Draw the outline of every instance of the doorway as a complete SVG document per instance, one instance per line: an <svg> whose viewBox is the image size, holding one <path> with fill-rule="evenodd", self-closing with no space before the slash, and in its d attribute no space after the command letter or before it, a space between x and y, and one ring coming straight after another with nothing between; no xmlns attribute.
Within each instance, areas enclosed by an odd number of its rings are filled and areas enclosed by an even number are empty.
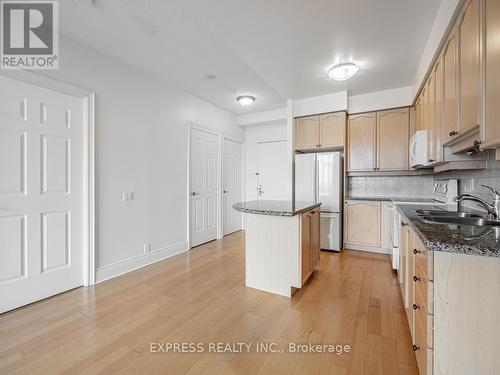
<svg viewBox="0 0 500 375"><path fill-rule="evenodd" d="M233 204L237 203L242 201L242 144L224 137L223 144L222 186L223 188L222 196L223 228L223 236L242 229L242 215L232 208Z"/></svg>
<svg viewBox="0 0 500 375"><path fill-rule="evenodd" d="M289 156L288 141L279 141L259 142L257 153L257 177L256 200L285 200L289 199Z"/></svg>
<svg viewBox="0 0 500 375"><path fill-rule="evenodd" d="M90 174L87 162L88 151L87 128L84 99L72 96L0 75L0 303L0 313L10 310L83 285L85 280L86 250L88 231L86 220L89 214L85 207L89 197L86 185Z"/></svg>

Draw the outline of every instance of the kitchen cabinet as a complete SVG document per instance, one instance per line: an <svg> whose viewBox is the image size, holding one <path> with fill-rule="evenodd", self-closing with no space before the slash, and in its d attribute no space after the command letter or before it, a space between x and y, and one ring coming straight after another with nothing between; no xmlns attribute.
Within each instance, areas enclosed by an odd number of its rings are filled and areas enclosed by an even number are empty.
<svg viewBox="0 0 500 375"><path fill-rule="evenodd" d="M347 244L359 245L367 247L380 248L381 242L381 202L353 200L347 200L345 209L346 239Z"/></svg>
<svg viewBox="0 0 500 375"><path fill-rule="evenodd" d="M456 70L457 66L456 51L456 40L455 33L452 32L445 46L443 54L443 59L444 99L444 109L442 133L443 146L455 139L458 135L457 101L456 84Z"/></svg>
<svg viewBox="0 0 500 375"><path fill-rule="evenodd" d="M485 108L485 118L481 130L482 149L500 147L500 68L500 48L498 40L500 33L500 2L497 0L485 0L484 3L485 8L484 12L485 26L484 54L485 72L484 100ZM497 151L497 160L500 160L500 151Z"/></svg>
<svg viewBox="0 0 500 375"><path fill-rule="evenodd" d="M437 158L436 151L437 153L436 136L436 82L435 73L436 72L432 71L429 77L427 85L428 97L428 127L429 133L428 150L429 164L433 164L437 162Z"/></svg>
<svg viewBox="0 0 500 375"><path fill-rule="evenodd" d="M319 133L319 116L308 117L300 118L296 119L296 149L313 148L318 147L319 143L318 141Z"/></svg>
<svg viewBox="0 0 500 375"><path fill-rule="evenodd" d="M436 163L442 163L444 159L442 141L442 131L441 131L443 124L443 107L444 103L443 99L444 91L443 62L442 56L440 56L436 62L434 69L434 79L435 83L434 98L434 103L432 104L434 108L434 131L433 133L435 149L435 157Z"/></svg>
<svg viewBox="0 0 500 375"><path fill-rule="evenodd" d="M409 134L409 108L404 108L400 109L377 112L377 170L407 170L409 166L408 154Z"/></svg>
<svg viewBox="0 0 500 375"><path fill-rule="evenodd" d="M301 214L301 273L302 285L305 283L318 264L320 259L320 212L318 208Z"/></svg>
<svg viewBox="0 0 500 375"><path fill-rule="evenodd" d="M345 112L334 112L336 113L331 113L320 115L297 118L295 122L295 139L296 149L320 149L339 148L344 146L344 139L346 115Z"/></svg>
<svg viewBox="0 0 500 375"><path fill-rule="evenodd" d="M344 144L345 122L346 116L345 112L340 112L336 113L321 115L319 119L319 147L342 147Z"/></svg>
<svg viewBox="0 0 500 375"><path fill-rule="evenodd" d="M401 108L377 112L366 113L349 116L348 125L348 171L383 171L408 170L409 120L409 108Z"/></svg>
<svg viewBox="0 0 500 375"><path fill-rule="evenodd" d="M366 114L361 114L349 116L348 123L348 167L349 171L358 171L375 170L376 166L375 154L376 150L376 113L364 113Z"/></svg>
<svg viewBox="0 0 500 375"><path fill-rule="evenodd" d="M457 32L459 40L459 87L460 96L459 99L460 113L459 130L461 135L479 127L480 72L480 0L469 0L465 5L457 24Z"/></svg>

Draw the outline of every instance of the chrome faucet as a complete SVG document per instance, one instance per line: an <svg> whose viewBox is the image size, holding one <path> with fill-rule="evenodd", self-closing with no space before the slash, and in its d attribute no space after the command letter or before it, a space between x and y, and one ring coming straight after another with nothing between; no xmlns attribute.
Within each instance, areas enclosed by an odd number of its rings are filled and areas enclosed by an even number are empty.
<svg viewBox="0 0 500 375"><path fill-rule="evenodd" d="M474 196L470 194L462 194L454 198L455 203L456 202L469 201L473 201L477 203L486 210L488 214L488 218L496 220L500 219L500 194L497 190L492 187L485 185L481 185L481 186L489 189L495 194L494 199L492 203L488 203L482 199L478 197Z"/></svg>

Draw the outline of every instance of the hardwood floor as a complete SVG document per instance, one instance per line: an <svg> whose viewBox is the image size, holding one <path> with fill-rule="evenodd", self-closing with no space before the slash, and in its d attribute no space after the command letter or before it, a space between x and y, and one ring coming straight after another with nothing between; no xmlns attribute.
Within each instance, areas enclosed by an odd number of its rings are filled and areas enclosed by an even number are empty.
<svg viewBox="0 0 500 375"><path fill-rule="evenodd" d="M290 299L244 287L244 234L239 232L218 241L203 245L191 251L89 288L80 288L0 316L0 374L291 374L418 374L398 284L387 256L358 252L322 253L319 269L311 281ZM258 353L251 349L249 353L155 353L150 351L151 343L188 342L194 343L227 342L264 343L277 342L285 353ZM341 355L326 353L288 353L288 342L350 345L351 352Z"/></svg>

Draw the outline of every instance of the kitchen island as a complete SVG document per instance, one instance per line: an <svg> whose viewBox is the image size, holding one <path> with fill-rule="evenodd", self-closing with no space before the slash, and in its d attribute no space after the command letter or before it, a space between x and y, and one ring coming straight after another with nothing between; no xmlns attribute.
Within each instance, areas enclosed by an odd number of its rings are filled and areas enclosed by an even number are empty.
<svg viewBox="0 0 500 375"><path fill-rule="evenodd" d="M245 234L245 252L246 286L258 289L290 298L295 290L302 287L314 270L319 262L320 246L320 203L280 201L263 201L247 201L233 205L234 209L245 214L246 227Z"/></svg>

